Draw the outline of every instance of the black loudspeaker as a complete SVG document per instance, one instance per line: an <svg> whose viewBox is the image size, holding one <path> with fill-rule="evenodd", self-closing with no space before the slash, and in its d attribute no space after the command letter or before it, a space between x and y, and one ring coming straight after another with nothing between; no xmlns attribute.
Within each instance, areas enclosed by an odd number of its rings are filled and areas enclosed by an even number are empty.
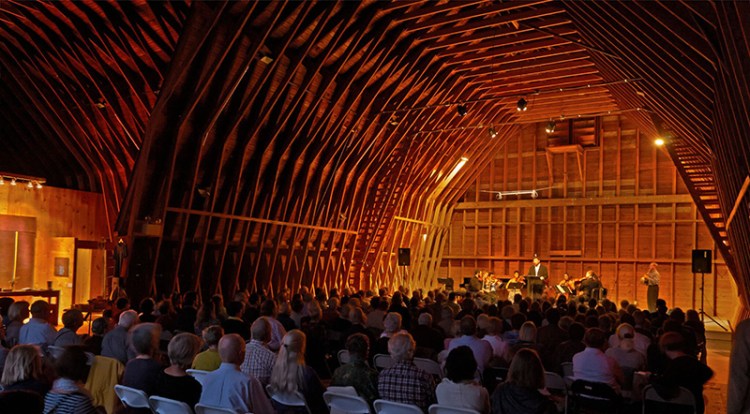
<svg viewBox="0 0 750 414"><path fill-rule="evenodd" d="M399 248L398 251L398 265L401 266L409 266L410 264L410 248Z"/></svg>
<svg viewBox="0 0 750 414"><path fill-rule="evenodd" d="M712 250L692 250L692 273L711 273L712 263Z"/></svg>

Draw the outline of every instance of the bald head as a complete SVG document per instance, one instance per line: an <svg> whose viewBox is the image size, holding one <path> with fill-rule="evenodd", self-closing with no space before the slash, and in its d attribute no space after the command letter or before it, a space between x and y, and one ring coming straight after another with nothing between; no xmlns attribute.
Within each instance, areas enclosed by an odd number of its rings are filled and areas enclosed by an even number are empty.
<svg viewBox="0 0 750 414"><path fill-rule="evenodd" d="M228 334L221 337L218 344L218 352L222 362L226 363L230 363L238 365L244 361L245 351L245 343L242 337L237 334Z"/></svg>

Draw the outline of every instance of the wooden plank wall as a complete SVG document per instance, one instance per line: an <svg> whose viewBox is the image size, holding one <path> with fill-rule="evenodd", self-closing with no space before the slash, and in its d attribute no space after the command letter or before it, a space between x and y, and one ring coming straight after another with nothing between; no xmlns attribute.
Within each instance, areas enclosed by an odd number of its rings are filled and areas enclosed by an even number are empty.
<svg viewBox="0 0 750 414"><path fill-rule="evenodd" d="M72 292L74 256L70 261L69 278L53 277L54 255L60 251L60 238L76 238L80 240L101 241L108 236L102 194L44 186L41 190L29 189L23 185L9 186L6 180L6 185L0 186L0 214L13 216L32 217L36 219L35 255L32 281L24 280L25 285L17 284L16 289L30 288L39 289L46 288L47 281L52 281L54 288L61 290L61 309L69 307L72 301ZM92 261L90 286L92 296L104 294L104 278L103 259ZM0 288L10 289L9 283L0 279Z"/></svg>
<svg viewBox="0 0 750 414"><path fill-rule="evenodd" d="M455 208L450 225L449 238L438 275L452 277L458 283L477 269L492 271L498 275L509 275L516 269L526 272L534 253L540 254L555 282L566 272L577 278L591 268L602 276L610 298L635 300L645 305L646 289L638 280L652 261L658 262L662 280L660 295L672 306L700 308L700 276L691 273L691 254L693 249L711 249L714 253L714 272L705 276L705 312L731 320L738 305L736 286L721 257L717 257L714 242L667 153L653 145L653 138L642 133L623 116L606 116L597 121L599 145L583 148L580 170L576 153L547 152L546 124L527 125L498 152L489 167L482 172ZM507 196L500 202L482 190L520 190L547 188L539 191L538 200L527 196Z"/></svg>

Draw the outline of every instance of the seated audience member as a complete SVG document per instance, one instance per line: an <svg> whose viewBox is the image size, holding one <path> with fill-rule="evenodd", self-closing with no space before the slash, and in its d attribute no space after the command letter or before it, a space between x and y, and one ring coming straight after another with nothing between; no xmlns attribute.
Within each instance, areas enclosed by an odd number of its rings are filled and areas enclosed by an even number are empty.
<svg viewBox="0 0 750 414"><path fill-rule="evenodd" d="M296 329L287 333L282 340L282 345L273 368L269 384L274 393L289 394L300 393L304 398L312 413L327 412L327 407L322 395L325 389L313 368L305 364L305 356L306 336L302 331ZM273 405L280 411L289 408L272 401Z"/></svg>
<svg viewBox="0 0 750 414"><path fill-rule="evenodd" d="M157 317L154 314L155 307L155 303L153 299L149 297L147 297L140 302L139 309L141 313L138 315L139 323L156 322Z"/></svg>
<svg viewBox="0 0 750 414"><path fill-rule="evenodd" d="M343 365L336 369L331 380L331 386L353 386L356 390L358 395L364 398L371 405L378 396L377 386L378 374L377 370L367 366L367 361L369 349L369 338L363 334L354 334L349 336L346 342L346 348L349 353L350 359L349 363Z"/></svg>
<svg viewBox="0 0 750 414"><path fill-rule="evenodd" d="M688 353L688 347L683 336L677 332L667 332L660 337L659 346L667 357L668 361L662 375L656 379L657 390L669 396L670 392L680 386L687 388L694 395L696 402L696 412L700 414L704 412L703 386L713 375L711 368L699 362L696 357Z"/></svg>
<svg viewBox="0 0 750 414"><path fill-rule="evenodd" d="M206 371L212 371L218 369L221 363L220 357L218 353L218 342L224 333L222 328L217 325L207 327L203 330L202 335L203 340L208 348L204 351L197 354L192 362L191 368L194 369Z"/></svg>
<svg viewBox="0 0 750 414"><path fill-rule="evenodd" d="M128 330L136 323L137 317L137 313L131 309L121 313L117 326L104 335L102 342L102 356L108 357L116 359L125 365L131 357L135 356L135 352L131 349L128 334Z"/></svg>
<svg viewBox="0 0 750 414"><path fill-rule="evenodd" d="M191 407L198 403L202 389L200 383L194 378L186 373L186 369L190 368L193 359L200 349L201 345L201 341L196 335L188 333L180 333L172 338L168 345L168 354L170 366L164 369L159 376L155 390L154 395L184 402Z"/></svg>
<svg viewBox="0 0 750 414"><path fill-rule="evenodd" d="M707 350L706 349L706 338L705 325L700 319L698 312L693 309L686 311L686 320L683 324L691 329L692 329L696 336L697 350L700 355L699 360L706 365Z"/></svg>
<svg viewBox="0 0 750 414"><path fill-rule="evenodd" d="M248 326L241 318L245 306L240 302L236 301L231 301L227 306L228 317L220 324L224 330L225 334L229 334L234 333L238 334L246 341L250 340L250 330Z"/></svg>
<svg viewBox="0 0 750 414"><path fill-rule="evenodd" d="M43 414L44 404L44 400L39 394L28 391L0 391L0 407L4 407L2 412L13 413L36 414Z"/></svg>
<svg viewBox="0 0 750 414"><path fill-rule="evenodd" d="M20 390L33 392L39 394L41 398L49 391L50 386L44 379L43 367L39 349L32 345L17 345L12 348L8 354L0 382L4 391L11 391Z"/></svg>
<svg viewBox="0 0 750 414"><path fill-rule="evenodd" d="M260 309L260 316L265 316L271 326L271 339L268 344L268 348L275 352L279 350L281 343L281 341L286 333L286 331L282 324L276 319L276 314L277 310L275 301L269 299L263 302Z"/></svg>
<svg viewBox="0 0 750 414"><path fill-rule="evenodd" d="M555 308L549 308L545 314L548 325L539 327L537 331L537 342L540 347L540 355L546 370L551 371L555 369L555 361L554 359L555 351L562 342L568 340L568 332L559 326L559 322L561 318L560 310Z"/></svg>
<svg viewBox="0 0 750 414"><path fill-rule="evenodd" d="M629 323L624 323L619 325L614 336L618 336L618 346L607 349L604 354L616 360L623 372L624 378L623 389L630 390L632 386L633 376L636 371L644 371L646 368L646 359L645 355L635 349L635 344L634 340L635 332L634 328Z"/></svg>
<svg viewBox="0 0 750 414"><path fill-rule="evenodd" d="M29 303L25 301L19 301L11 304L8 311L8 318L10 322L6 326L5 344L10 348L19 343L20 331L24 323L23 321L30 316L29 307Z"/></svg>
<svg viewBox="0 0 750 414"><path fill-rule="evenodd" d="M623 323L628 323L633 329L633 337L634 349L644 355L647 355L648 349L651 344L651 338L641 333L634 327L635 319L629 315L622 315L620 322ZM616 333L610 336L608 341L610 349L618 347L620 338Z"/></svg>
<svg viewBox="0 0 750 414"><path fill-rule="evenodd" d="M346 332L344 338L345 339L352 335L357 333L361 333L367 336L371 343L374 342L375 338L370 330L366 327L367 318L364 312L361 307L352 307L349 313L349 319L351 324L349 328ZM356 298L352 298L352 301L356 301Z"/></svg>
<svg viewBox="0 0 750 414"><path fill-rule="evenodd" d="M507 348L507 343L502 339L503 327L503 321L497 317L490 317L487 326L487 333L482 339L490 344L493 350L493 357L501 358L506 354Z"/></svg>
<svg viewBox="0 0 750 414"><path fill-rule="evenodd" d="M170 299L166 299L159 302L158 309L159 315L155 322L161 325L163 331L169 332L173 332L176 328L177 319L177 315L172 303Z"/></svg>
<svg viewBox="0 0 750 414"><path fill-rule="evenodd" d="M0 316L1 318L0 323L5 326L9 324L11 320L8 316L9 308L16 301L11 297L0 297Z"/></svg>
<svg viewBox="0 0 750 414"><path fill-rule="evenodd" d="M130 360L126 365L122 380L122 384L129 387L139 389L143 391L148 395L152 395L156 390L158 378L162 370L162 365L158 359L159 347L159 340L161 333L161 329L160 325L153 323L146 323L138 325L131 330L131 343L136 353L136 357Z"/></svg>
<svg viewBox="0 0 750 414"><path fill-rule="evenodd" d="M450 306L443 306L440 311L440 320L436 327L442 331L446 338L453 338L456 334L457 329L456 328L457 321L455 321L455 314Z"/></svg>
<svg viewBox="0 0 750 414"><path fill-rule="evenodd" d="M195 332L195 325L197 317L197 294L193 291L189 291L184 293L182 300L182 305L177 313L176 322L176 330L184 332Z"/></svg>
<svg viewBox="0 0 750 414"><path fill-rule="evenodd" d="M45 397L44 414L89 414L98 413L97 409L93 406L92 397L84 387L90 368L88 358L82 345L72 345L66 347L61 355L55 362L55 370L58 377L54 382L51 390Z"/></svg>
<svg viewBox="0 0 750 414"><path fill-rule="evenodd" d="M199 403L206 405L232 409L239 414L250 412L257 413L274 413L273 409L260 382L255 378L242 373L239 368L240 363L244 360L245 352L245 342L238 334L229 334L222 337L219 342L218 349L222 362L221 366L216 370L208 373L205 377Z"/></svg>
<svg viewBox="0 0 750 414"><path fill-rule="evenodd" d="M519 331L521 327L527 320L526 315L522 313L514 313L510 318L511 329L504 332L503 336L503 340L507 342L509 347L514 345L518 340ZM519 303L525 303L523 300Z"/></svg>
<svg viewBox="0 0 750 414"><path fill-rule="evenodd" d="M536 351L529 349L521 349L514 356L509 368L507 380L496 388L491 397L492 414L514 414L519 413L552 414L557 412L555 404L538 391L545 387L545 373L540 359Z"/></svg>
<svg viewBox="0 0 750 414"><path fill-rule="evenodd" d="M414 405L426 412L429 406L436 402L434 377L419 368L413 363L413 356L416 344L409 333L397 333L391 337L388 343L388 349L394 364L380 373L378 380L378 391L382 399L401 403Z"/></svg>
<svg viewBox="0 0 750 414"><path fill-rule="evenodd" d="M583 342L585 331L584 325L574 321L570 326L568 330L568 334L570 339L560 344L555 353L555 366L559 366L565 362L571 362L574 355L584 350L586 346Z"/></svg>
<svg viewBox="0 0 750 414"><path fill-rule="evenodd" d="M383 321L387 311L389 304L385 298L377 297L372 297L371 303L372 311L369 312L367 316L367 324L368 328L374 328L380 331L384 330Z"/></svg>
<svg viewBox="0 0 750 414"><path fill-rule="evenodd" d="M460 330L461 336L451 340L448 349L450 351L460 346L468 346L472 351L480 372L483 372L493 355L493 349L489 342L483 340L476 337L477 327L475 318L470 315L465 315L460 321Z"/></svg>
<svg viewBox="0 0 750 414"><path fill-rule="evenodd" d="M537 329L534 323L530 321L524 322L519 330L518 339L513 345L509 347L506 356L506 362L509 363L517 351L521 349L532 349L540 353L539 347L536 342L537 333Z"/></svg>
<svg viewBox="0 0 750 414"><path fill-rule="evenodd" d="M293 329L297 328L295 321L291 318L291 308L289 302L283 302L279 304L279 311L277 315L277 319L282 325L287 332Z"/></svg>
<svg viewBox="0 0 750 414"><path fill-rule="evenodd" d="M106 334L108 327L107 318L101 317L94 320L91 324L91 329L92 335L87 337L83 342L83 344L86 348L87 352L90 352L95 355L101 355L102 351L102 346L104 335Z"/></svg>
<svg viewBox="0 0 750 414"><path fill-rule="evenodd" d="M480 413L486 414L490 413L489 395L486 389L474 380L477 366L473 353L468 346L460 346L449 352L445 365L446 376L437 387L436 392L438 404L474 410Z"/></svg>
<svg viewBox="0 0 750 414"><path fill-rule="evenodd" d="M372 356L380 354L388 354L388 343L391 337L400 332L406 332L401 329L401 323L402 319L401 315L395 312L389 312L385 317L383 321L384 330L376 341L373 347Z"/></svg>
<svg viewBox="0 0 750 414"><path fill-rule="evenodd" d="M423 356L431 358L439 353L443 350L445 337L439 330L432 327L433 318L431 314L427 312L422 312L417 319L418 325L413 329L411 333L416 342L418 351L421 350L427 350L429 353Z"/></svg>
<svg viewBox="0 0 750 414"><path fill-rule="evenodd" d="M271 325L266 317L259 317L253 323L251 327L251 340L246 345L246 350L244 360L240 368L243 373L254 377L260 381L263 386L266 386L269 382L276 359L277 355L267 347L271 337Z"/></svg>
<svg viewBox="0 0 750 414"><path fill-rule="evenodd" d="M50 310L49 303L43 300L36 300L31 306L30 310L32 318L20 329L19 343L24 344L39 345L45 348L54 338L56 331L49 323L49 318Z"/></svg>
<svg viewBox="0 0 750 414"><path fill-rule="evenodd" d="M84 320L82 312L76 309L70 309L63 314L62 319L64 327L54 335L51 345L61 347L68 345L78 345L82 344L82 339L77 333L78 329L83 326Z"/></svg>
<svg viewBox="0 0 750 414"><path fill-rule="evenodd" d="M604 354L606 342L605 332L598 328L590 328L585 333L584 340L586 347L583 351L575 355L572 360L573 364L574 378L594 382L604 383L612 387L615 392L620 393L621 386L624 382L623 372L616 360Z"/></svg>

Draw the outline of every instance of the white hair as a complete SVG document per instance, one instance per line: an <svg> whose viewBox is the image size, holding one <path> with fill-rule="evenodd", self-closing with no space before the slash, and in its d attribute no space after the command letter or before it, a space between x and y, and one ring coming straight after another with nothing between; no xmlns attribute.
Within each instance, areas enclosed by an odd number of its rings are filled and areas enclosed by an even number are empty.
<svg viewBox="0 0 750 414"><path fill-rule="evenodd" d="M412 359L416 345L414 340L409 333L399 333L392 336L388 342L388 351L394 361L398 362Z"/></svg>
<svg viewBox="0 0 750 414"><path fill-rule="evenodd" d="M135 323L138 317L137 313L133 310L126 310L120 314L118 325L123 327L128 328L132 327Z"/></svg>

